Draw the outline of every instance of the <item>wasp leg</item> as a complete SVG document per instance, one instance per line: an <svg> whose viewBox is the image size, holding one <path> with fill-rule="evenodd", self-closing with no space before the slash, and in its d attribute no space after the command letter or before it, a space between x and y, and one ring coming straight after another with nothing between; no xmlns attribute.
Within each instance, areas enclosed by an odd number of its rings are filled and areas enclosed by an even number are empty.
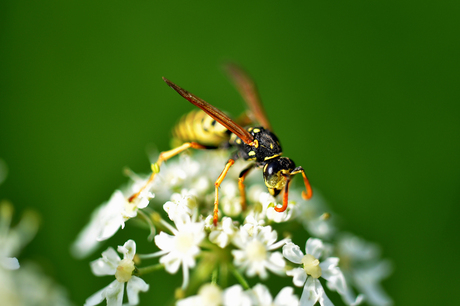
<svg viewBox="0 0 460 306"><path fill-rule="evenodd" d="M213 215L213 223L216 227L217 226L218 216L218 189L230 168L235 162L233 159L229 159L224 169L218 178L215 183L215 199Z"/></svg>
<svg viewBox="0 0 460 306"><path fill-rule="evenodd" d="M200 149L207 149L207 147L199 144L195 142L187 142L178 147L168 151L161 152L157 161L157 162L151 165L152 173L149 178L145 185L136 193L131 196L127 201L132 202L141 194L142 190L143 192L154 179L155 175L159 172L159 169L162 163L174 156L180 153L189 148Z"/></svg>
<svg viewBox="0 0 460 306"><path fill-rule="evenodd" d="M302 173L303 178L306 189L306 193L304 190L302 193L302 195L303 199L307 200L311 198L313 194L311 186L303 168L301 167L297 167L289 174L293 175L298 173Z"/></svg>
<svg viewBox="0 0 460 306"><path fill-rule="evenodd" d="M286 176L286 183L284 187L283 200L283 204L280 208L276 206L274 207L275 211L279 212L283 212L287 209L288 203L288 197L289 185L291 180L290 176Z"/></svg>
<svg viewBox="0 0 460 306"><path fill-rule="evenodd" d="M238 183L239 189L241 196L241 205L243 212L246 208L246 197L244 181L246 176L249 174L250 170L251 170L254 168L255 164L252 164L241 172L239 176L239 180Z"/></svg>

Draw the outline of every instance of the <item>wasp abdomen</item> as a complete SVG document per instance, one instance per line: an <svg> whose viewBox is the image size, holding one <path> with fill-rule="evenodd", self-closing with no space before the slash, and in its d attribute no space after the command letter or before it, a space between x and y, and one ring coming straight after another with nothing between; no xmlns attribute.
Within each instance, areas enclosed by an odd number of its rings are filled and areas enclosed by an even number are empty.
<svg viewBox="0 0 460 306"><path fill-rule="evenodd" d="M201 110L193 110L182 117L172 130L173 137L182 142L196 142L205 146L218 147L224 143L227 142L230 136L230 131L204 112Z"/></svg>

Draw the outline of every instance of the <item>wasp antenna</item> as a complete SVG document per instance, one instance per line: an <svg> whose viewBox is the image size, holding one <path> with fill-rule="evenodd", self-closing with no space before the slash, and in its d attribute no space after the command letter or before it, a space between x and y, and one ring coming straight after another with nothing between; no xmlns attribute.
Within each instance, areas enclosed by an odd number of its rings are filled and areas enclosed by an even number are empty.
<svg viewBox="0 0 460 306"><path fill-rule="evenodd" d="M313 193L311 186L303 168L302 167L298 167L296 168L289 174L294 175L300 173L301 173L303 178L305 187L306 187L306 191L303 191L302 193L302 197L306 200L310 199L312 197Z"/></svg>

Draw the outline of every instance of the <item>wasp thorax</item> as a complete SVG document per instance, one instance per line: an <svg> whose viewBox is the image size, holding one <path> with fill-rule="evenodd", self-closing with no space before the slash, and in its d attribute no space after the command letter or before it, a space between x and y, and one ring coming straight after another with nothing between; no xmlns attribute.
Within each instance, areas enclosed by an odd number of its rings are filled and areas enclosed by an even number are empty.
<svg viewBox="0 0 460 306"><path fill-rule="evenodd" d="M290 159L285 157L281 157L272 160L264 166L263 171L264 179L265 183L271 194L276 196L285 185L286 183L286 179L290 174L290 173L295 167L295 163Z"/></svg>

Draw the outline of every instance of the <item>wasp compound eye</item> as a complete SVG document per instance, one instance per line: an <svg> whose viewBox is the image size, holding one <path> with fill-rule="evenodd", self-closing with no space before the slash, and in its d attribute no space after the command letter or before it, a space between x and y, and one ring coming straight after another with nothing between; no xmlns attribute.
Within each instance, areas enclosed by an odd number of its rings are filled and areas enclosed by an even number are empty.
<svg viewBox="0 0 460 306"><path fill-rule="evenodd" d="M286 182L286 178L285 177L289 176L291 171L295 168L295 164L290 158L280 157L270 162L265 165L263 173L266 186L270 188L281 190L284 186Z"/></svg>

